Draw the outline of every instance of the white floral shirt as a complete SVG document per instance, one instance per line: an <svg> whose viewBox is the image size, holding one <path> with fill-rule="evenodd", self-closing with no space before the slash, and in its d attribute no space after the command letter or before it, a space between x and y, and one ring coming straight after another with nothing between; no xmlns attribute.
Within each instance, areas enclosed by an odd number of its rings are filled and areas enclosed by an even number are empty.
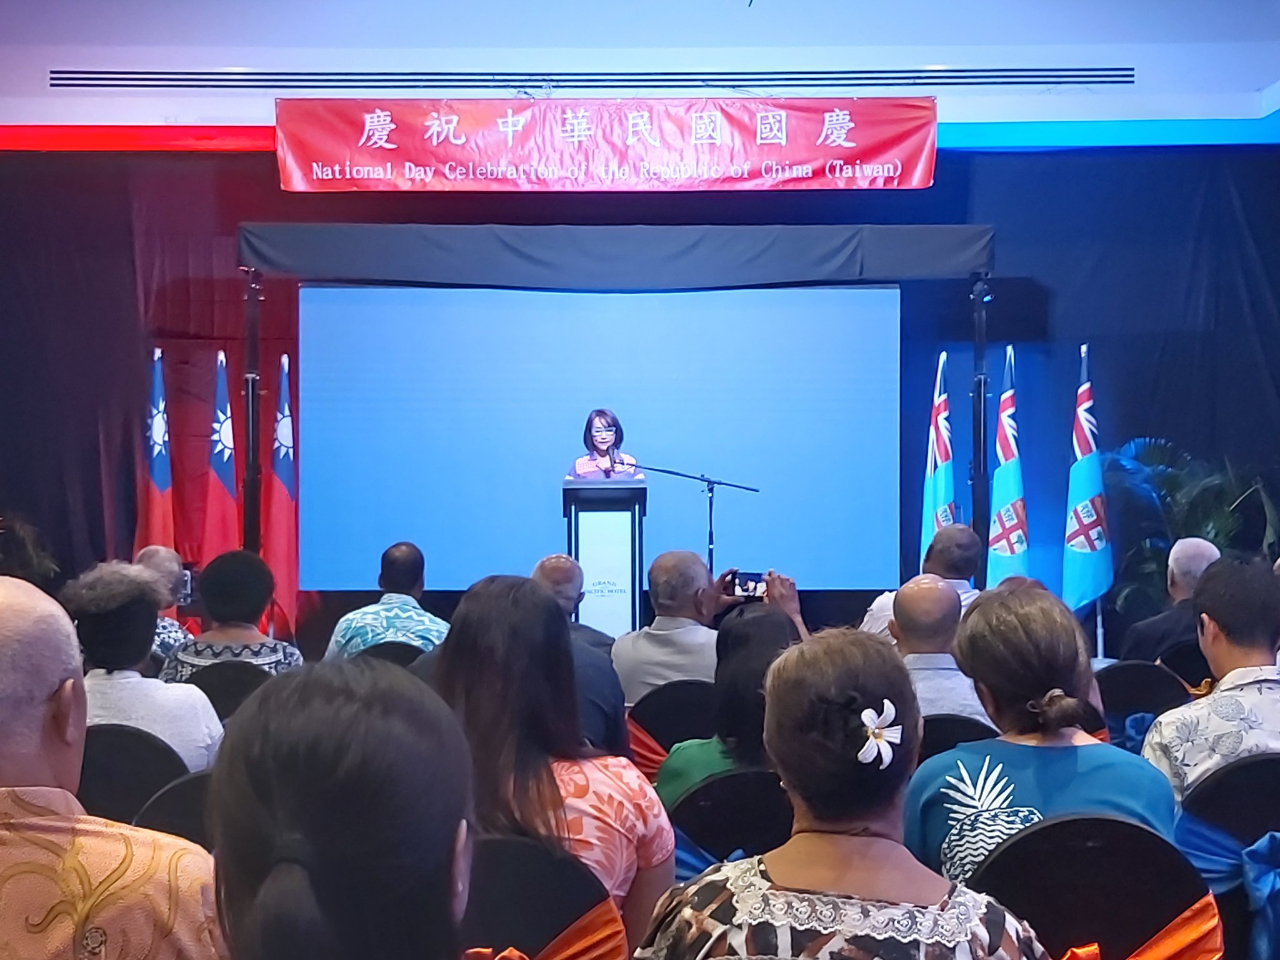
<svg viewBox="0 0 1280 960"><path fill-rule="evenodd" d="M1145 740L1142 754L1169 778L1179 803L1192 787L1212 772L1237 759L1260 753L1280 753L1280 667L1263 666L1232 670L1226 674L1210 694L1185 706L1166 712L1155 720Z"/></svg>

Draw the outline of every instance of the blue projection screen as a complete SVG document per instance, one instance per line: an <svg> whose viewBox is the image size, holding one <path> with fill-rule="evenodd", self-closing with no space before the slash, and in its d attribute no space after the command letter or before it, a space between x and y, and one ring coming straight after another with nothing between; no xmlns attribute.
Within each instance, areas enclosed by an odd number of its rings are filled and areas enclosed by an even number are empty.
<svg viewBox="0 0 1280 960"><path fill-rule="evenodd" d="M716 563L754 572L774 568L795 578L800 589L872 589L897 584L899 559L899 293L896 287L792 288L621 294L541 292L498 289L304 286L300 292L300 577L303 590L374 589L381 551L406 538L426 553L428 589L463 589L489 573L528 573L539 558L567 546L560 485L574 459L583 454L584 419L593 407L612 408L624 427L626 452L647 464L759 487L759 494L723 489L716 495ZM650 473L645 560L678 547L706 554L707 497L700 483Z"/></svg>

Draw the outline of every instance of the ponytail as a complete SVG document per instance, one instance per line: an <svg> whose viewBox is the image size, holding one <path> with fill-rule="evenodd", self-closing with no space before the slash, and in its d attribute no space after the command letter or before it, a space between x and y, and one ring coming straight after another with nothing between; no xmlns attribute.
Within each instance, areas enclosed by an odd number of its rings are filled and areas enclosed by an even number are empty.
<svg viewBox="0 0 1280 960"><path fill-rule="evenodd" d="M317 898L307 866L294 860L278 860L266 875L246 911L229 933L231 955L237 960L278 960L289 957L304 957L310 960L342 960L338 945L339 941Z"/></svg>

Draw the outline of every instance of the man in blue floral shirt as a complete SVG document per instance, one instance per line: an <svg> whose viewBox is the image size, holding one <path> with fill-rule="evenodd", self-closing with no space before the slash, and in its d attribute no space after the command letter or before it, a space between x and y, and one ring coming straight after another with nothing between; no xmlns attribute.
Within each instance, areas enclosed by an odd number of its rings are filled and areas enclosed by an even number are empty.
<svg viewBox="0 0 1280 960"><path fill-rule="evenodd" d="M1208 696L1160 715L1153 724L1144 743L1143 755L1168 777L1180 803L1189 790L1213 771L1241 758L1260 753L1280 753L1280 670L1276 663L1276 650L1280 637L1280 583L1268 563L1223 558L1207 567L1191 598L1199 629L1199 642L1217 684Z"/></svg>
<svg viewBox="0 0 1280 960"><path fill-rule="evenodd" d="M434 649L444 638L449 628L448 623L425 611L420 604L424 583L425 560L421 550L412 543L402 542L389 547L382 556L379 587L384 593L379 601L343 616L336 625L325 659L334 659L353 656L379 643L396 642L417 646L425 652Z"/></svg>

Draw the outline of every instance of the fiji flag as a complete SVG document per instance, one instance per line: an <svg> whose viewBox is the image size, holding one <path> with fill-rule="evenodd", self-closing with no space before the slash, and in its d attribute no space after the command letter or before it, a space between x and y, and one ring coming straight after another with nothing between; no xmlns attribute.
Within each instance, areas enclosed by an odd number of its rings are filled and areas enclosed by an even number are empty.
<svg viewBox="0 0 1280 960"><path fill-rule="evenodd" d="M148 545L174 546L174 529L171 454L162 365L162 351L157 347L153 354L152 379L149 414L147 424L148 476L139 488L139 503L134 552Z"/></svg>
<svg viewBox="0 0 1280 960"><path fill-rule="evenodd" d="M297 525L297 467L295 453L293 419L291 413L289 379L289 356L282 354L281 361L274 435L272 472L267 481L265 512L264 558L273 573L276 582L275 603L272 615L271 630L275 637L293 636L296 625L298 590Z"/></svg>
<svg viewBox="0 0 1280 960"><path fill-rule="evenodd" d="M238 515L233 426L228 390L225 353L219 350L217 357L215 399L210 438L209 468L207 473L203 535L201 540L200 563L202 567L215 557L240 546L240 528Z"/></svg>
<svg viewBox="0 0 1280 960"><path fill-rule="evenodd" d="M1063 600L1075 611L1105 594L1113 582L1112 550L1108 531L1100 455L1097 450L1096 437L1097 424L1093 413L1092 389L1088 371L1088 345L1081 345L1081 376L1076 401L1072 435L1075 460L1070 470L1063 573Z"/></svg>
<svg viewBox="0 0 1280 960"><path fill-rule="evenodd" d="M1014 357L1013 346L1007 346L1003 385L999 403L996 441L998 464L992 479L992 496L993 514L989 531L988 586L995 586L1009 576L1028 576L1028 534L1015 412Z"/></svg>
<svg viewBox="0 0 1280 960"><path fill-rule="evenodd" d="M924 485L920 556L922 561L937 531L956 522L956 514L948 397L945 385L946 351L939 355L933 394L928 441L927 465Z"/></svg>

